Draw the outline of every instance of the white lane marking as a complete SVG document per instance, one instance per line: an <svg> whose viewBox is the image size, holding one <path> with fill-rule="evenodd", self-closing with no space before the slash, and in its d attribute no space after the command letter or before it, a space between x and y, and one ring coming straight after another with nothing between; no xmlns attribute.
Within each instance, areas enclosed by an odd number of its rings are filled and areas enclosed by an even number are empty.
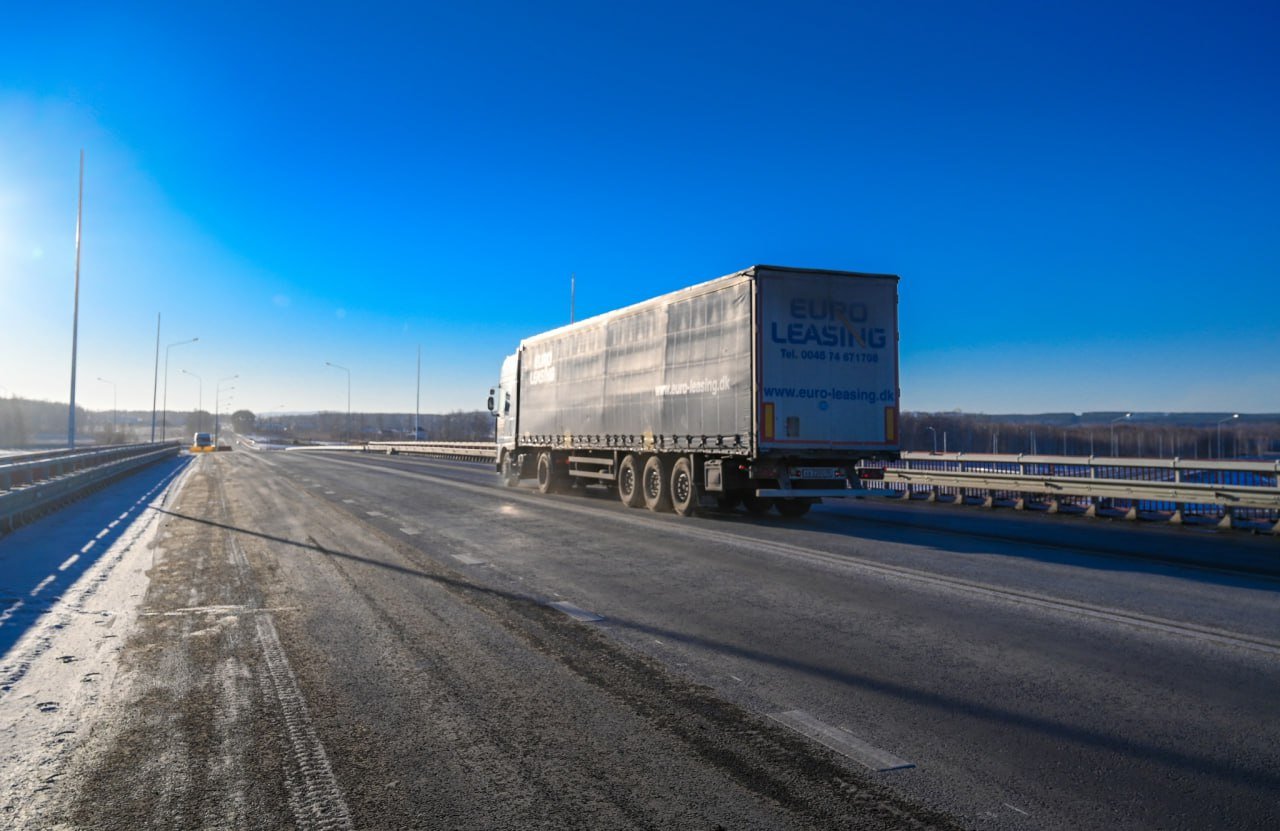
<svg viewBox="0 0 1280 831"><path fill-rule="evenodd" d="M18 610L22 608L24 604L24 600L19 600L14 603L0 615L0 626L3 626Z"/></svg>
<svg viewBox="0 0 1280 831"><path fill-rule="evenodd" d="M343 499L342 502L346 504L353 504L357 501L353 499Z"/></svg>
<svg viewBox="0 0 1280 831"><path fill-rule="evenodd" d="M605 620L603 616L582 609L566 601L557 601L546 604L581 622L597 622Z"/></svg>
<svg viewBox="0 0 1280 831"><path fill-rule="evenodd" d="M117 526L119 524L120 520L118 519L114 520L108 524L107 528L113 528Z"/></svg>
<svg viewBox="0 0 1280 831"><path fill-rule="evenodd" d="M127 518L129 513L127 510L126 512L122 513L118 518L118 520L123 520Z"/></svg>
<svg viewBox="0 0 1280 831"><path fill-rule="evenodd" d="M110 528L103 528L95 537L96 540L100 540L110 532Z"/></svg>
<svg viewBox="0 0 1280 831"><path fill-rule="evenodd" d="M386 515L383 512L375 510L370 511L366 511L366 515L373 517L382 517Z"/></svg>
<svg viewBox="0 0 1280 831"><path fill-rule="evenodd" d="M326 495L334 495L336 491L329 490L325 490L324 493Z"/></svg>
<svg viewBox="0 0 1280 831"><path fill-rule="evenodd" d="M450 555L457 561L465 565L483 565L487 561L465 555Z"/></svg>
<svg viewBox="0 0 1280 831"><path fill-rule="evenodd" d="M56 575L49 575L36 586L31 592L29 596L34 597L44 590L45 588L56 580Z"/></svg>
<svg viewBox="0 0 1280 831"><path fill-rule="evenodd" d="M233 616L243 614L256 614L297 611L297 607L287 607L265 608L230 605L216 606L190 607L160 612L141 612L140 615L145 617L154 616L174 617L198 614L210 614L226 616Z"/></svg>
<svg viewBox="0 0 1280 831"><path fill-rule="evenodd" d="M61 564L58 568L59 571L64 571L76 562L80 556L79 554L74 554Z"/></svg>
<svg viewBox="0 0 1280 831"><path fill-rule="evenodd" d="M1008 808L1016 812L1025 816L1031 816L1028 812L1014 806L1008 803L1002 803L1003 806Z"/></svg>
<svg viewBox="0 0 1280 831"><path fill-rule="evenodd" d="M91 540L84 546L80 549L80 553L87 553L96 544L96 540Z"/></svg>
<svg viewBox="0 0 1280 831"><path fill-rule="evenodd" d="M795 710L769 715L772 719L877 772L914 768L914 764L873 746L860 739L847 730L824 723L804 711Z"/></svg>
<svg viewBox="0 0 1280 831"><path fill-rule="evenodd" d="M403 527L399 529L401 533L412 536L418 535L422 532L416 529L407 527Z"/></svg>

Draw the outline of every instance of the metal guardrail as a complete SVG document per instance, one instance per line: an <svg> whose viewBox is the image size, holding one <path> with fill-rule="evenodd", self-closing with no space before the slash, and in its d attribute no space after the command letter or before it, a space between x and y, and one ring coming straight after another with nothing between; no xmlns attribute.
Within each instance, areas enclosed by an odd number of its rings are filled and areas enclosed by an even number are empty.
<svg viewBox="0 0 1280 831"><path fill-rule="evenodd" d="M496 462L497 454L496 446L490 442L368 442L362 446L367 452L381 452L389 454L412 454L463 461L488 462L492 463Z"/></svg>
<svg viewBox="0 0 1280 831"><path fill-rule="evenodd" d="M0 464L0 531L9 531L21 523L69 502L86 492L133 470L177 453L179 448L175 442L160 442L63 453L40 458Z"/></svg>
<svg viewBox="0 0 1280 831"><path fill-rule="evenodd" d="M932 502L949 495L954 503L976 498L989 507L1005 502L1018 509L1034 505L1050 512L1071 508L1091 516L1108 509L1133 520L1143 515L1179 523L1193 516L1211 518L1226 528L1242 520L1263 523L1280 535L1280 461L1205 460L944 453L904 452L900 461L885 466L885 485L911 499L922 494Z"/></svg>

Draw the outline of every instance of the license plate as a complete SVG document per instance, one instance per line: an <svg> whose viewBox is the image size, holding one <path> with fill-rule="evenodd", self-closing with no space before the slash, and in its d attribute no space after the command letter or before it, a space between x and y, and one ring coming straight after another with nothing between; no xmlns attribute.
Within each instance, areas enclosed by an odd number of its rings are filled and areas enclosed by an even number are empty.
<svg viewBox="0 0 1280 831"><path fill-rule="evenodd" d="M836 479L840 477L836 468L797 468L792 470L792 478L807 479Z"/></svg>

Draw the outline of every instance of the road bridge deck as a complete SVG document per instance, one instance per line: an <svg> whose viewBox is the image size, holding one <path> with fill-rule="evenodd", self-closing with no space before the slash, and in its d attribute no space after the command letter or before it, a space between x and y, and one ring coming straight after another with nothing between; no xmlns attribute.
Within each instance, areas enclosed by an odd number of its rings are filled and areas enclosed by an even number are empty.
<svg viewBox="0 0 1280 831"><path fill-rule="evenodd" d="M738 516L690 519L629 510L609 496L550 496L500 488L485 466L400 457L243 452L195 459L182 491L153 511L159 521L146 593L117 656L122 672L83 733L63 743L55 785L32 801L8 800L10 814L103 827L156 827L171 823L316 827L695 827L1262 828L1276 825L1280 736L1270 712L1280 677L1280 583L1260 577L1126 557L1090 546L1098 538L1051 520L1037 542L1017 519L969 514L955 527L917 527L911 506L823 505L800 525ZM1126 528L1138 547L1211 546L1232 557L1256 554L1250 538ZM0 697L0 715L27 724L51 698L24 687L31 675Z"/></svg>

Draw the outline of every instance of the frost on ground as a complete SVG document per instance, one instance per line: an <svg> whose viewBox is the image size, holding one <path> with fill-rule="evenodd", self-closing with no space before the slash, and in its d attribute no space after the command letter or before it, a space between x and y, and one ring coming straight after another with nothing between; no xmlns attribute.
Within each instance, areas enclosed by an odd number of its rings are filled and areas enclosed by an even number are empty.
<svg viewBox="0 0 1280 831"><path fill-rule="evenodd" d="M0 825L7 827L36 827L45 801L61 775L72 748L79 743L110 698L117 669L116 658L136 618L139 602L146 590L161 513L153 509L171 500L181 487L189 469L184 460L148 468L103 491L0 540L0 647L8 647L0 663Z"/></svg>

